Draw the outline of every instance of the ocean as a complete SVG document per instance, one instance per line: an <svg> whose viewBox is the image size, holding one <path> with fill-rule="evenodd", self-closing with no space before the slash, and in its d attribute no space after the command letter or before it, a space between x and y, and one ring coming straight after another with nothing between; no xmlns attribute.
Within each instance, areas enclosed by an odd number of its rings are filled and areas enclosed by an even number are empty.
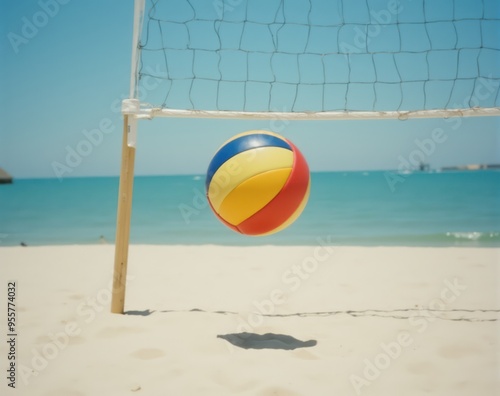
<svg viewBox="0 0 500 396"><path fill-rule="evenodd" d="M277 234L264 237L250 237L237 234L223 226L212 213L204 197L204 176L144 176L135 178L132 219L131 244L189 245L208 244L231 245L312 245L327 243L335 245L388 246L466 246L483 247L500 246L500 171L482 170L481 171L419 172L404 174L385 172L335 172L313 173L310 199L301 217L289 228ZM29 245L56 245L114 243L118 186L118 177L97 177L93 178L41 179L20 179L9 185L0 185L0 246Z"/></svg>

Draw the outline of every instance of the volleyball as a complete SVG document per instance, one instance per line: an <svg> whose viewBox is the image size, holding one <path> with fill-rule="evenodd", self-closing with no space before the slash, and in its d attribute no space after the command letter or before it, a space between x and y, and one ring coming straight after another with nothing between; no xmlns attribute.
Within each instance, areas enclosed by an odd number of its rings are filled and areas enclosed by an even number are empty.
<svg viewBox="0 0 500 396"><path fill-rule="evenodd" d="M255 130L238 134L224 143L218 150L209 164L206 179L206 194L211 208L219 220L229 228L239 233L252 236L273 234L286 228L298 218L306 206L310 190L310 175L308 166L304 157L294 144L278 134L260 130Z"/></svg>

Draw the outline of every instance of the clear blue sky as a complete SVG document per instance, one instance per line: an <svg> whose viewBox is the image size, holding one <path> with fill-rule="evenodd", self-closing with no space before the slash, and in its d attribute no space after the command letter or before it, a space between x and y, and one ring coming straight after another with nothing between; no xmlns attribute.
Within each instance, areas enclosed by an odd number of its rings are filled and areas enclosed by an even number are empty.
<svg viewBox="0 0 500 396"><path fill-rule="evenodd" d="M50 0L9 0L0 3L0 88L0 112L2 119L0 130L0 166L17 178L55 177L53 162L66 164L68 149L87 149L90 153L62 177L113 175L119 174L122 123L118 103L129 93L129 83L133 8L133 0L75 0L58 2ZM224 140L237 133L251 129L273 129L291 139L304 153L313 171L336 170L395 169L416 150L421 150L414 139L430 139L435 128L443 128L445 139L425 159L434 167L473 163L500 163L500 119L496 117L462 119L459 124L440 119L399 121L324 121L283 123L266 121L247 121L167 119L141 121L136 164L136 174L203 174L213 153ZM108 131L94 145L84 133L100 126ZM26 21L32 22L36 18L41 26L35 31L26 27ZM25 39L12 46L12 33ZM40 4L53 4L47 12ZM497 57L492 67L500 70Z"/></svg>

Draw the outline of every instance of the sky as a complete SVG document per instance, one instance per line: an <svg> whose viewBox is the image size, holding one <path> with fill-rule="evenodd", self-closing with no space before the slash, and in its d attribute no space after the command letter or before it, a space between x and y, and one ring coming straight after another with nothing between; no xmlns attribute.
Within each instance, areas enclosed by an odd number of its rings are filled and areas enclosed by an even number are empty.
<svg viewBox="0 0 500 396"><path fill-rule="evenodd" d="M120 167L122 120L119 103L129 94L133 8L133 0L5 0L0 3L0 114L2 118L0 130L0 166L16 178L35 178L99 176L118 176ZM290 139L305 155L312 171L380 170L403 168L423 160L435 168L446 166L480 163L500 163L500 117L481 117L477 118L449 119L353 121L289 121L285 120L253 121L194 119L160 119L140 121L136 160L136 175L203 174L216 150L225 140L242 131L257 129L273 130ZM393 45L394 38L384 38L382 34L372 45ZM499 70L498 58L489 65Z"/></svg>

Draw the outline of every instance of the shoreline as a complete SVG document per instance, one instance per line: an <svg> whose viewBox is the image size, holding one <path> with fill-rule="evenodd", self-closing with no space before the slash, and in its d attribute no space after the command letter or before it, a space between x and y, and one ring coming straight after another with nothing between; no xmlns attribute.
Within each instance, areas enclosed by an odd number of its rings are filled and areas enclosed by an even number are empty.
<svg viewBox="0 0 500 396"><path fill-rule="evenodd" d="M500 244L494 245L489 245L485 244L479 245L473 245L474 241L453 245L449 244L435 245L417 245L403 244L399 245L393 244L392 245L378 244L369 245L365 244L327 244L336 248L389 248L434 249L448 248L493 249L500 249ZM130 247L134 246L169 247L194 247L215 246L223 248L254 248L277 247L283 248L294 247L315 247L321 243L309 244L278 244L274 243L264 244L229 244L207 243L175 243L171 244L165 243L130 243ZM29 247L34 248L49 247L53 248L66 247L83 247L106 246L115 246L114 242L65 243L43 244L30 244L23 241L16 244L0 244L0 249L5 248ZM470 242L470 245L465 244Z"/></svg>

